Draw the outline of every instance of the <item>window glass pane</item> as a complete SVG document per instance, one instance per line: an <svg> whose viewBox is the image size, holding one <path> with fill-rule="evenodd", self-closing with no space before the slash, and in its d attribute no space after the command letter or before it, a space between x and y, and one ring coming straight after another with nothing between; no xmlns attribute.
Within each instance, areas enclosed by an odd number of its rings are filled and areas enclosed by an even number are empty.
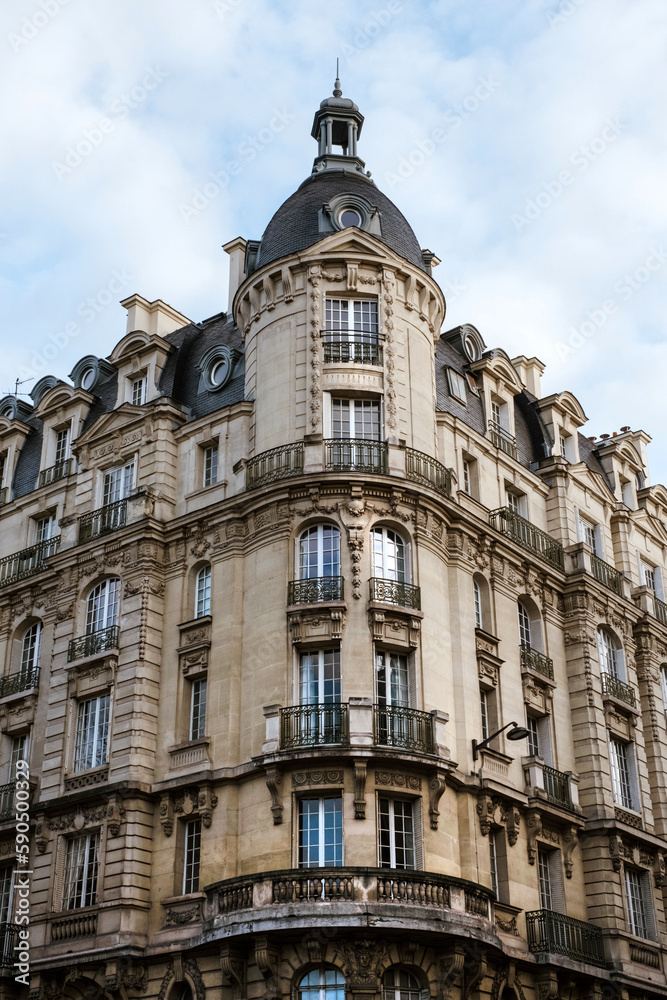
<svg viewBox="0 0 667 1000"><path fill-rule="evenodd" d="M530 617L525 607L520 602L518 605L518 621L520 641L521 645L531 647L531 624Z"/></svg>
<svg viewBox="0 0 667 1000"><path fill-rule="evenodd" d="M21 665L21 673L32 671L38 665L41 634L41 623L34 623L24 634L22 642Z"/></svg>
<svg viewBox="0 0 667 1000"><path fill-rule="evenodd" d="M550 910L553 909L552 891L548 851L538 847L538 874L541 908Z"/></svg>
<svg viewBox="0 0 667 1000"><path fill-rule="evenodd" d="M634 809L628 757L628 749L626 745L610 737L610 759L612 782L614 797L616 802L625 808Z"/></svg>
<svg viewBox="0 0 667 1000"><path fill-rule="evenodd" d="M373 576L400 582L407 582L406 575L405 543L400 535L388 529L379 527L372 530L372 562Z"/></svg>
<svg viewBox="0 0 667 1000"><path fill-rule="evenodd" d="M86 634L91 634L105 628L111 627L117 623L118 605L120 589L120 580L114 577L99 584L89 593L87 605Z"/></svg>
<svg viewBox="0 0 667 1000"><path fill-rule="evenodd" d="M482 627L482 606L480 585L475 581L473 581L474 606L475 620L475 627L481 629Z"/></svg>
<svg viewBox="0 0 667 1000"><path fill-rule="evenodd" d="M598 651L601 671L605 672L614 677L618 677L618 672L617 649L611 635L604 629L598 629Z"/></svg>
<svg viewBox="0 0 667 1000"><path fill-rule="evenodd" d="M211 588L211 567L208 565L201 568L197 574L196 583L196 606L195 617L201 617L210 614Z"/></svg>
<svg viewBox="0 0 667 1000"><path fill-rule="evenodd" d="M200 858L201 852L201 822L198 820L187 822L185 834L185 846L183 892L185 894L199 891Z"/></svg>
<svg viewBox="0 0 667 1000"><path fill-rule="evenodd" d="M190 739L199 739L204 737L205 733L206 704L207 692L207 681L205 678L194 681L192 685L191 718Z"/></svg>
<svg viewBox="0 0 667 1000"><path fill-rule="evenodd" d="M90 834L86 836L70 838L67 843L63 899L63 909L72 909L91 905L95 902L98 868L98 834Z"/></svg>
<svg viewBox="0 0 667 1000"><path fill-rule="evenodd" d="M74 761L74 772L85 770L106 764L107 756L110 699L109 695L105 695L79 703L78 709Z"/></svg>
<svg viewBox="0 0 667 1000"><path fill-rule="evenodd" d="M342 799L338 797L319 799L301 799L299 803L299 867L338 866L342 865Z"/></svg>
<svg viewBox="0 0 667 1000"><path fill-rule="evenodd" d="M338 528L328 525L319 525L309 529L300 536L299 543L299 579L309 579L325 576L340 576L340 534Z"/></svg>
<svg viewBox="0 0 667 1000"><path fill-rule="evenodd" d="M644 938L648 938L648 927L645 902L643 897L640 873L633 869L625 869L626 894L630 929L634 935Z"/></svg>
<svg viewBox="0 0 667 1000"><path fill-rule="evenodd" d="M218 450L216 446L205 449L204 458L204 487L212 485L217 482L218 466Z"/></svg>

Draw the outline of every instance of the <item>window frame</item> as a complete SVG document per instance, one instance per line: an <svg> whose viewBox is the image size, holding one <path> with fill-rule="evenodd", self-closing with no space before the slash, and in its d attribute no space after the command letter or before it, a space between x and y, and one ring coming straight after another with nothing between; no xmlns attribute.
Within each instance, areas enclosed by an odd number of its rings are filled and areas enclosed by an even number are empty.
<svg viewBox="0 0 667 1000"><path fill-rule="evenodd" d="M400 533L392 528L382 525L376 525L371 528L370 535L371 557L371 573L373 577L400 583L412 584L411 575L410 543ZM381 540L379 545L377 539Z"/></svg>
<svg viewBox="0 0 667 1000"><path fill-rule="evenodd" d="M624 870L624 884L626 919L631 934L642 939L655 941L657 937L656 932L655 905L650 871L635 868L625 865Z"/></svg>
<svg viewBox="0 0 667 1000"><path fill-rule="evenodd" d="M211 615L212 581L212 568L210 563L205 563L197 572L195 578L195 585L194 618L197 619Z"/></svg>
<svg viewBox="0 0 667 1000"><path fill-rule="evenodd" d="M402 871L417 871L422 867L420 863L421 857L418 823L419 804L418 800L395 797L384 795L378 795L377 800L378 862L378 867ZM402 851L405 855L404 861L410 854L412 863L398 864L399 856ZM405 827L401 832L398 828L400 819L408 820L409 830ZM401 834L407 842L401 847L399 842ZM388 861L383 858L384 851L388 852ZM401 806L397 815L397 805ZM411 839L411 844L406 843Z"/></svg>
<svg viewBox="0 0 667 1000"><path fill-rule="evenodd" d="M111 693L108 692L77 700L72 765L72 774L76 774L104 766L108 763L109 755L111 720ZM90 713L85 711L87 705L94 705L92 723ZM92 739L86 735L92 731Z"/></svg>
<svg viewBox="0 0 667 1000"><path fill-rule="evenodd" d="M296 549L296 567L299 580L315 579L325 577L339 577L341 573L341 558L340 529L337 525L325 523L311 525L298 534ZM316 572L311 574L312 554L315 554ZM314 550L306 543L312 538L316 539ZM327 568L338 570L335 572L323 572ZM332 542L331 547L326 546L328 538Z"/></svg>
<svg viewBox="0 0 667 1000"><path fill-rule="evenodd" d="M198 892L201 872L201 850L202 824L200 819L195 818L185 823L183 846L183 867L182 894L186 895Z"/></svg>
<svg viewBox="0 0 667 1000"><path fill-rule="evenodd" d="M297 819L296 858L296 868L303 869L326 867L342 867L344 863L344 832L342 791L337 794L299 797L296 802ZM333 844L333 860L327 860L327 849L330 845L326 844L327 825L326 820L327 814L326 803L333 803L334 807L331 812L335 837ZM314 846L318 852L316 862L310 863L310 852ZM315 828L317 832L317 843L311 845L309 835ZM307 815L304 807L307 803L317 803L317 809L309 810ZM305 822L307 817L314 816L316 820L315 827Z"/></svg>
<svg viewBox="0 0 667 1000"><path fill-rule="evenodd" d="M98 895L100 868L100 851L101 843L100 830L65 838L61 909L66 912L96 905ZM83 848L78 861L73 857L74 851L72 846L79 843ZM82 865L81 877L76 877L75 864L77 868ZM75 888L80 881L80 889Z"/></svg>
<svg viewBox="0 0 667 1000"><path fill-rule="evenodd" d="M136 455L132 459L120 465L114 466L104 470L102 485L102 507L124 500L131 495L135 488L137 475L137 466Z"/></svg>
<svg viewBox="0 0 667 1000"><path fill-rule="evenodd" d="M449 392L452 398L453 398L462 405L467 406L466 381L465 377L447 365L446 370Z"/></svg>
<svg viewBox="0 0 667 1000"><path fill-rule="evenodd" d="M189 740L192 741L205 738L206 732L207 685L207 677L203 676L195 679L191 682L190 701L189 728Z"/></svg>
<svg viewBox="0 0 667 1000"><path fill-rule="evenodd" d="M218 483L218 463L219 457L217 444L203 448L203 465L202 488L208 488Z"/></svg>
<svg viewBox="0 0 667 1000"><path fill-rule="evenodd" d="M642 807L635 752L635 746L633 742L625 742L608 733L610 775L611 777L614 803L621 808L637 813L641 813Z"/></svg>
<svg viewBox="0 0 667 1000"><path fill-rule="evenodd" d="M119 618L121 581L119 577L107 577L89 591L86 600L85 635L92 635L103 630L117 625ZM96 606L94 602L101 597L100 603Z"/></svg>
<svg viewBox="0 0 667 1000"><path fill-rule="evenodd" d="M146 373L140 374L135 377L130 377L130 401L132 405L139 406L143 406L147 401L147 389L148 381Z"/></svg>

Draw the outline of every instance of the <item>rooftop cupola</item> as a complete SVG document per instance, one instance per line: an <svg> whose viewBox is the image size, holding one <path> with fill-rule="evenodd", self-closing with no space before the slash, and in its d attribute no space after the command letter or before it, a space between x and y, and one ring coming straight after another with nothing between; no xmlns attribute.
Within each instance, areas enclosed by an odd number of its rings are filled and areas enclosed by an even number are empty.
<svg viewBox="0 0 667 1000"><path fill-rule="evenodd" d="M318 155L314 162L313 174L325 170L341 170L365 174L365 164L357 155L357 142L360 135L364 119L356 104L348 98L343 98L339 80L337 75L332 96L322 101L315 115L311 134L318 142ZM341 152L334 152L334 147L340 147Z"/></svg>

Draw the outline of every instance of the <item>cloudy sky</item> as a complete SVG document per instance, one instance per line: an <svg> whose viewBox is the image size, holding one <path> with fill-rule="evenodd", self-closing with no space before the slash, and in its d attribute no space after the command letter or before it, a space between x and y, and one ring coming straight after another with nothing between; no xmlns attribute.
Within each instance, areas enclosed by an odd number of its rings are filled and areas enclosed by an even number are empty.
<svg viewBox="0 0 667 1000"><path fill-rule="evenodd" d="M14 379L67 374L83 354L107 355L125 330L125 314L117 302L133 292L166 301L196 321L226 309L227 259L220 245L239 235L259 239L272 213L309 173L316 146L310 136L313 112L332 87L338 55L344 94L356 100L366 118L359 150L377 183L409 218L421 244L442 259L436 273L448 300L446 328L471 321L489 344L545 361L544 393L570 389L580 400L590 419L583 432L597 435L630 424L655 436L649 450L652 482L667 482L667 439L663 423L667 350L663 317L667 269L665 127L667 13L661 0L340 0L334 5L297 0L4 0L0 12L3 137L0 172L0 240L3 360L0 393L13 389Z"/></svg>

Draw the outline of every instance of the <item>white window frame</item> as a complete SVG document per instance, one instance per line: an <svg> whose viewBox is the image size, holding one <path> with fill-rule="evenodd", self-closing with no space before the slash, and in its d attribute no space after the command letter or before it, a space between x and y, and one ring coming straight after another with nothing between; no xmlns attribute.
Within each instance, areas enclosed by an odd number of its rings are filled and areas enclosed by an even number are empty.
<svg viewBox="0 0 667 1000"><path fill-rule="evenodd" d="M210 615L211 611L211 564L206 564L200 568L196 575L195 584L195 618L200 618Z"/></svg>
<svg viewBox="0 0 667 1000"><path fill-rule="evenodd" d="M310 527L301 532L297 540L297 555L298 578L302 580L326 577L337 577L341 575L340 568L340 531L337 526L329 524L318 524ZM315 537L315 560L312 559L313 552L307 543ZM312 573L314 561L316 572Z"/></svg>
<svg viewBox="0 0 667 1000"><path fill-rule="evenodd" d="M602 550L600 526L578 512L579 541L586 543L591 548L592 554L599 558L602 558Z"/></svg>
<svg viewBox="0 0 667 1000"><path fill-rule="evenodd" d="M207 677L202 677L193 681L191 685L190 712L189 740L195 740L204 738L206 729L207 682Z"/></svg>
<svg viewBox="0 0 667 1000"><path fill-rule="evenodd" d="M635 936L648 940L656 940L656 930L653 892L650 871L640 870L625 866L624 883L627 921L630 932Z"/></svg>
<svg viewBox="0 0 667 1000"><path fill-rule="evenodd" d="M112 503L117 502L130 496L135 487L136 475L136 458L119 466L115 466L104 471L102 490L102 506L106 506Z"/></svg>
<svg viewBox="0 0 667 1000"><path fill-rule="evenodd" d="M344 863L344 831L343 804L342 795L305 796L297 801L297 867L301 869L324 867L341 867ZM304 863L304 852L309 849L310 844L304 841L304 833L309 832L312 827L304 825L304 806L306 802L311 803L317 803L316 807L309 809L307 815L316 817L317 843L317 857L312 864L307 856L305 860L309 863ZM328 861L325 840L326 832L327 804L332 803L334 808L330 810L335 820L335 829L337 834L340 830L340 840L336 839L333 844L333 861L330 853Z"/></svg>
<svg viewBox="0 0 667 1000"><path fill-rule="evenodd" d="M72 773L77 773L103 766L108 760L111 711L111 695L107 693L87 699L82 699L77 702L77 712Z"/></svg>
<svg viewBox="0 0 667 1000"><path fill-rule="evenodd" d="M505 487L506 503L509 510L521 517L527 518L527 495L517 489Z"/></svg>
<svg viewBox="0 0 667 1000"><path fill-rule="evenodd" d="M55 438L54 460L53 464L57 466L68 460L71 455L71 432L72 428L70 423L64 428L54 430Z"/></svg>
<svg viewBox="0 0 667 1000"><path fill-rule="evenodd" d="M90 635L107 628L117 625L118 621L121 582L119 578L111 577L102 581L88 593L86 607L86 635Z"/></svg>
<svg viewBox="0 0 667 1000"><path fill-rule="evenodd" d="M472 495L472 479L471 472L472 474L471 461L464 458L462 460L463 486L463 490L468 496Z"/></svg>
<svg viewBox="0 0 667 1000"><path fill-rule="evenodd" d="M639 786L635 747L633 742L623 742L608 733L609 759L614 801L620 808L638 813L641 812L641 798Z"/></svg>
<svg viewBox="0 0 667 1000"><path fill-rule="evenodd" d="M201 820L195 819L187 822L185 826L184 839L183 874L182 891L183 895L191 894L199 891L201 864Z"/></svg>
<svg viewBox="0 0 667 1000"><path fill-rule="evenodd" d="M463 405L467 405L466 386L466 382L465 378L453 369L447 366L446 371L450 395Z"/></svg>
<svg viewBox="0 0 667 1000"><path fill-rule="evenodd" d="M299 676L298 680L299 702L301 706L324 704L341 704L341 654L340 647L335 648L303 651L299 654Z"/></svg>
<svg viewBox="0 0 667 1000"><path fill-rule="evenodd" d="M138 376L130 378L130 401L132 405L141 406L147 402L147 387L148 381L146 373Z"/></svg>
<svg viewBox="0 0 667 1000"><path fill-rule="evenodd" d="M218 480L218 445L212 445L204 449L203 462L203 489L217 484Z"/></svg>
<svg viewBox="0 0 667 1000"><path fill-rule="evenodd" d="M58 518L54 514L50 514L35 520L35 539L37 544L47 541L55 537L57 533L58 523Z"/></svg>
<svg viewBox="0 0 667 1000"><path fill-rule="evenodd" d="M482 630L484 622L482 598L481 588L479 582L473 578L473 593L474 609L475 627Z"/></svg>
<svg viewBox="0 0 667 1000"><path fill-rule="evenodd" d="M601 673L607 673L612 677L624 682L626 680L623 650L617 643L614 636L601 625L597 630L598 656Z"/></svg>
<svg viewBox="0 0 667 1000"><path fill-rule="evenodd" d="M354 397L346 397L338 394L328 395L329 403L325 411L325 437L335 440L361 440L379 442L383 441L383 399L379 396L358 398ZM377 423L377 436L369 436L363 432L366 421L364 417L365 412L371 414L371 424ZM340 420L335 419L337 409L341 417L347 409L349 434L345 435L341 433ZM338 421L339 427L335 428Z"/></svg>
<svg viewBox="0 0 667 1000"><path fill-rule="evenodd" d="M378 867L390 869L406 870L417 870L422 867L418 822L419 804L418 800L408 800L378 794L377 807L378 850ZM407 820L401 832L401 820ZM405 846L400 845L402 836L405 841ZM383 857L388 851L388 858Z"/></svg>
<svg viewBox="0 0 667 1000"><path fill-rule="evenodd" d="M413 683L410 659L407 655L381 650L376 650L375 657L375 686L377 703L381 708L404 707L410 707L413 702Z"/></svg>
<svg viewBox="0 0 667 1000"><path fill-rule="evenodd" d="M520 646L526 646L530 648L535 648L533 645L533 635L532 620L529 612L522 602L517 602L518 626L519 636L520 642Z"/></svg>
<svg viewBox="0 0 667 1000"><path fill-rule="evenodd" d="M39 666L39 660L42 630L42 622L38 621L29 626L24 632L21 641L21 650L20 673L28 673Z"/></svg>
<svg viewBox="0 0 667 1000"><path fill-rule="evenodd" d="M392 529L381 526L375 526L370 533L372 568L372 577L403 583L411 583L410 546L401 534Z"/></svg>
<svg viewBox="0 0 667 1000"><path fill-rule="evenodd" d="M563 914L566 912L561 853L559 849L547 848L540 844L538 848L537 866L538 880L538 885L540 896L540 908Z"/></svg>
<svg viewBox="0 0 667 1000"><path fill-rule="evenodd" d="M377 297L366 299L350 299L327 295L325 299L325 336L328 341L335 343L346 342L350 343L357 342L376 344L379 339L379 303Z"/></svg>
<svg viewBox="0 0 667 1000"><path fill-rule="evenodd" d="M98 889L100 837L98 831L66 839L62 905L63 912L93 905L97 902Z"/></svg>
<svg viewBox="0 0 667 1000"><path fill-rule="evenodd" d="M14 887L15 879L15 868L10 864L3 864L0 868L0 924L12 923Z"/></svg>

